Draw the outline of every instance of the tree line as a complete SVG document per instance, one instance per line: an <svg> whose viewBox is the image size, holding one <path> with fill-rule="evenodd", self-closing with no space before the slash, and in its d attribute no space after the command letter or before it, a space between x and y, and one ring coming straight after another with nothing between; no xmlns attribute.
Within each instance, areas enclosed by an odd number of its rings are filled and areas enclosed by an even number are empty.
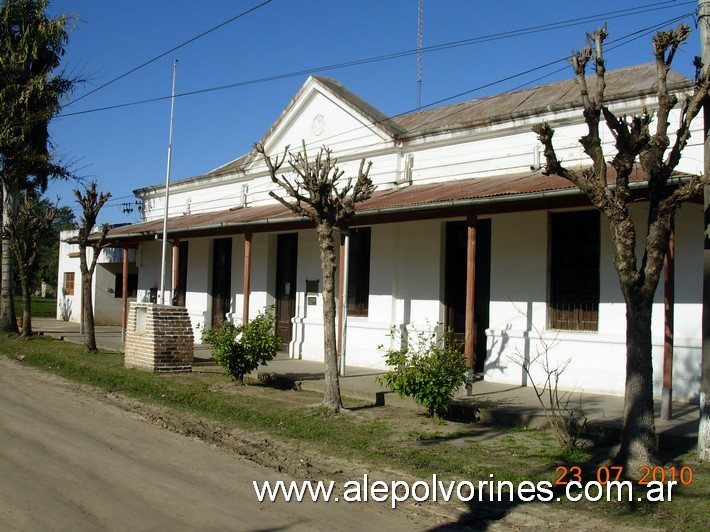
<svg viewBox="0 0 710 532"><path fill-rule="evenodd" d="M48 0L3 0L0 9L0 203L2 223L0 245L0 330L27 337L32 335L31 296L40 281L56 284L59 231L71 227L79 228L79 238L93 231L98 211L108 198L107 194L97 193L95 181L85 191L75 190L76 199L82 209L82 217L77 227L70 207L60 207L43 196L51 179L77 179L70 167L57 160L49 132L49 124L60 112L64 102L81 80L67 75L60 68L69 38L70 17L64 14L52 19L47 14ZM21 288L23 312L20 329L14 307L15 287ZM94 270L82 260L82 271L90 278ZM87 346L94 348L93 327L87 336ZM84 293L83 299L91 302L91 297Z"/></svg>

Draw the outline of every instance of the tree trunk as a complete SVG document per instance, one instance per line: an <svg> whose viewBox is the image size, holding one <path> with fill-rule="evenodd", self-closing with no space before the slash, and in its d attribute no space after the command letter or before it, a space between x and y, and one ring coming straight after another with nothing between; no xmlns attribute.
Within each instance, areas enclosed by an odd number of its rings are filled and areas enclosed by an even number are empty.
<svg viewBox="0 0 710 532"><path fill-rule="evenodd" d="M86 272L82 272L82 282L83 306L82 311L84 316L85 328L85 333L86 347L91 351L97 351L97 348L95 336L95 328L93 307L91 281L92 283L92 274L87 270Z"/></svg>
<svg viewBox="0 0 710 532"><path fill-rule="evenodd" d="M95 327L92 296L92 281L95 264L95 254L101 252L82 246L80 254L81 289L82 309L82 313L84 328L83 333L85 336L85 345L91 351L98 351L95 336ZM86 256L88 248L92 250L92 256L91 267L89 267Z"/></svg>
<svg viewBox="0 0 710 532"><path fill-rule="evenodd" d="M638 475L640 466L653 466L657 461L657 441L655 429L653 397L652 345L651 334L652 294L641 295L633 290L626 296L627 322L626 344L627 348L625 395L624 422L622 443L615 462L625 467L625 472L632 477Z"/></svg>
<svg viewBox="0 0 710 532"><path fill-rule="evenodd" d="M19 332L14 307L13 257L9 241L3 231L2 241L1 272L0 274L2 278L0 292L0 330L13 333ZM14 211L13 207L16 200L16 196L10 192L8 188L3 183L3 210L2 223L4 228L10 213Z"/></svg>
<svg viewBox="0 0 710 532"><path fill-rule="evenodd" d="M333 235L333 227L326 222L320 222L317 227L321 257L321 263L323 278L323 310L324 332L324 356L326 388L324 398L324 404L335 412L339 412L341 404L336 343L336 308L334 287L336 266L335 251L335 245Z"/></svg>
<svg viewBox="0 0 710 532"><path fill-rule="evenodd" d="M705 390L701 390L700 395L699 407L700 411L698 445L698 460L701 462L710 462L710 398Z"/></svg>
<svg viewBox="0 0 710 532"><path fill-rule="evenodd" d="M0 186L0 224L4 223L5 218L4 217L5 207L4 200L5 196L4 189L4 184ZM1 260L3 249L5 248L4 243L5 245L4 239L0 236L0 260ZM2 285L3 287L2 279L2 275L0 275L0 295L2 292ZM0 226L0 231L2 228Z"/></svg>
<svg viewBox="0 0 710 532"><path fill-rule="evenodd" d="M29 337L33 335L31 316L31 293L29 281L25 276L20 276L23 303L22 326L20 333L21 337Z"/></svg>

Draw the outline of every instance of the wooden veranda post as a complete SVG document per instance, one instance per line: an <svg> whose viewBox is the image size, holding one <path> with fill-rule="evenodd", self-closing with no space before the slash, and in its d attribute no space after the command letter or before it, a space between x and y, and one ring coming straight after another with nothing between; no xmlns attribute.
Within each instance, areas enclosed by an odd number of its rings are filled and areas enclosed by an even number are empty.
<svg viewBox="0 0 710 532"><path fill-rule="evenodd" d="M702 307L702 343L700 393L700 415L698 437L698 457L700 461L710 462L710 185L707 180L710 175L710 105L706 102L703 107L704 127L704 175L705 181L703 198L704 216L703 286ZM701 44L701 55L704 73L710 66L710 4L709 0L699 0L698 15L698 22Z"/></svg>
<svg viewBox="0 0 710 532"><path fill-rule="evenodd" d="M173 243L172 252L172 296L171 300L173 306L177 306L178 299L179 283L180 261L180 239L175 239Z"/></svg>
<svg viewBox="0 0 710 532"><path fill-rule="evenodd" d="M474 370L476 361L475 342L475 289L476 265L477 215L470 214L467 218L468 229L467 232L467 254L466 287L465 322L464 351L467 359L467 363L471 374Z"/></svg>
<svg viewBox="0 0 710 532"><path fill-rule="evenodd" d="M662 387L661 415L662 419L667 420L671 419L672 415L672 387L673 365L674 333L674 307L675 301L674 292L674 230L672 225L671 227L668 250L666 254L664 265L664 306L665 310L664 319L665 323L664 332L663 382Z"/></svg>
<svg viewBox="0 0 710 532"><path fill-rule="evenodd" d="M246 232L244 236L245 240L244 246L244 268L243 291L243 310L242 323L246 325L249 321L250 286L251 280L251 262L252 240L252 232Z"/></svg>
<svg viewBox="0 0 710 532"><path fill-rule="evenodd" d="M345 236L342 232L340 235L339 254L338 279L338 295L337 318L337 352L339 357L342 357L343 335L343 318L345 286L344 285L345 259Z"/></svg>
<svg viewBox="0 0 710 532"><path fill-rule="evenodd" d="M128 268L129 250L128 246L124 246L123 249L122 272L122 284L123 288L122 295L122 309L121 313L122 333L122 342L126 340L127 321L128 307L127 303L128 295Z"/></svg>

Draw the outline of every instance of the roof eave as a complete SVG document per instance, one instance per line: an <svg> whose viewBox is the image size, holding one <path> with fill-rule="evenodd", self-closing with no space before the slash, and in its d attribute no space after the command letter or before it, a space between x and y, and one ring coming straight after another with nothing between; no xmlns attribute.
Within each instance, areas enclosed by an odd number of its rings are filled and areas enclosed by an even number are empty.
<svg viewBox="0 0 710 532"><path fill-rule="evenodd" d="M387 215L410 214L427 211L432 212L432 217L445 217L447 210L508 204L517 205L522 203L585 195L579 188L572 186L568 188L470 198L368 209L355 212L353 221L361 223L372 217ZM183 228L172 230L168 229L168 235L176 235L185 236L232 230L235 234L251 230L267 231L272 227L278 225L293 225L310 223L307 218L299 216L271 217L245 222L223 222L190 228ZM162 231L150 230L148 231L122 234L114 237L108 236L109 241L118 244L128 242L147 241L159 239ZM638 191L648 187L648 181L636 181L629 183L629 189ZM677 176L674 181L681 183L686 182L696 176L688 175ZM610 184L609 189L615 189L616 184Z"/></svg>

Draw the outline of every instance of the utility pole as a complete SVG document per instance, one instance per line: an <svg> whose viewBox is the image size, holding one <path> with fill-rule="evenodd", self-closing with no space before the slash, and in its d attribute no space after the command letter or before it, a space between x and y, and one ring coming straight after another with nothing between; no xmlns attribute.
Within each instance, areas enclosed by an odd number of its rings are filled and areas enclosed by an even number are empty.
<svg viewBox="0 0 710 532"><path fill-rule="evenodd" d="M421 110L422 77L422 71L423 35L423 0L418 0L418 15L417 38L417 45L418 49L417 60L417 111Z"/></svg>
<svg viewBox="0 0 710 532"><path fill-rule="evenodd" d="M704 130L704 177L705 181L703 197L704 229L702 323L702 354L700 388L700 416L698 434L698 461L710 462L710 185L708 181L710 173L710 105L705 103L703 108ZM698 21L701 43L702 76L710 67L710 33L708 25L710 24L710 0L699 0L698 13Z"/></svg>

